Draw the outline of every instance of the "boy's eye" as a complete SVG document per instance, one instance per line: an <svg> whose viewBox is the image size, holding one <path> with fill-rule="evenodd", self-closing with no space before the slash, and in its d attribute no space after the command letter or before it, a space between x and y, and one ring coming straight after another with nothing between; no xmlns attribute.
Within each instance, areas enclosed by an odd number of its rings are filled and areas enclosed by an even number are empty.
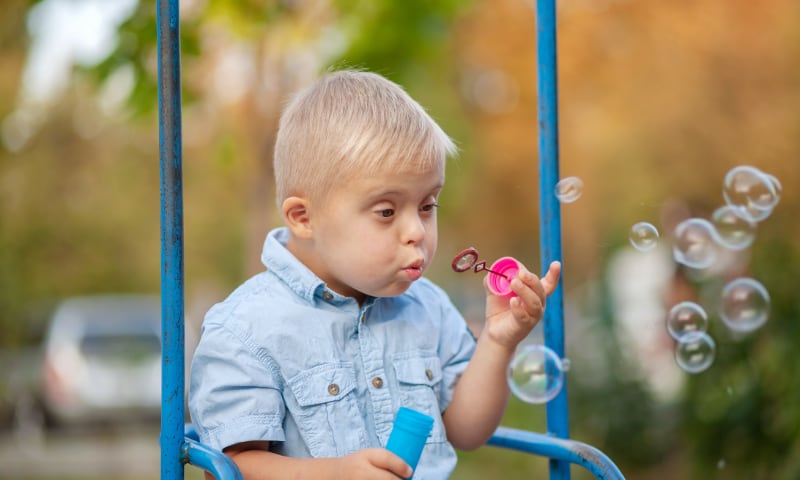
<svg viewBox="0 0 800 480"><path fill-rule="evenodd" d="M388 218L392 216L394 213L394 209L390 209L386 208L388 209L382 209L377 211L378 215L384 218Z"/></svg>
<svg viewBox="0 0 800 480"><path fill-rule="evenodd" d="M421 207L421 210L424 212L430 212L434 210L435 208L439 207L439 205L435 203L430 203L432 204L426 204Z"/></svg>

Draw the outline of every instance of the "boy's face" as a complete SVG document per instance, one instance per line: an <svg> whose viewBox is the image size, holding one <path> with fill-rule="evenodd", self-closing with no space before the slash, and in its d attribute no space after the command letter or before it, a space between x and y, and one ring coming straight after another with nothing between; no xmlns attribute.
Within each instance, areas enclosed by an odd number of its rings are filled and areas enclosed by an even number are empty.
<svg viewBox="0 0 800 480"><path fill-rule="evenodd" d="M362 301L365 295L380 297L396 296L406 291L412 282L420 278L432 260L437 247L437 227L436 206L444 181L444 164L423 171L387 172L366 176L357 176L332 191L323 204L313 204L311 216L313 252L312 258L306 259L309 267L336 292Z"/></svg>

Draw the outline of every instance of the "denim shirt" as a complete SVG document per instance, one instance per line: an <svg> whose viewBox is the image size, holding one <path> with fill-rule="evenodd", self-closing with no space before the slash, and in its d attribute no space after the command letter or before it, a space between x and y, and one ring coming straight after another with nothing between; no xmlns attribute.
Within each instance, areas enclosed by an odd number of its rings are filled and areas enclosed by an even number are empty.
<svg viewBox="0 0 800 480"><path fill-rule="evenodd" d="M242 284L227 299L211 308L204 319L201 339L192 362L189 398L190 415L202 442L218 450L244 441L269 440L271 451L291 457L339 457L369 447L386 447L396 411L403 405L434 417L434 424L413 478L439 480L449 477L458 459L447 439L441 416L451 400L455 385L475 349L475 341L464 320L443 291L425 278L415 281L405 293L396 297L368 298L361 307L353 298L336 294L286 249L287 230L281 227L268 234L261 258L267 269Z"/></svg>

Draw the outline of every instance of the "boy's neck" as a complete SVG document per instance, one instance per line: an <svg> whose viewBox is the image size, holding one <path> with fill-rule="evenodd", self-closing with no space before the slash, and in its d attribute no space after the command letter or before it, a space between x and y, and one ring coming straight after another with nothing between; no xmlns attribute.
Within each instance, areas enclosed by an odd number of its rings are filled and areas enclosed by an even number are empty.
<svg viewBox="0 0 800 480"><path fill-rule="evenodd" d="M292 234L290 229L286 246L287 250L299 261L315 274L318 277L325 282L325 277L322 273L323 269L319 261L318 256L314 251L311 245L311 240L302 239ZM348 296L355 299L360 307L364 305L367 297L364 293L355 295L351 293L344 293L332 288L326 283L326 287L342 295Z"/></svg>

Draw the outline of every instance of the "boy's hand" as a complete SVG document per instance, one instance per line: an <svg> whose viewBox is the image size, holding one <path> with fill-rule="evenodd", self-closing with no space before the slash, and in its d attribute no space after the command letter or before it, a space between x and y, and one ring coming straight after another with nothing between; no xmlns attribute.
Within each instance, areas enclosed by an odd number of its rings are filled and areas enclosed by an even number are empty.
<svg viewBox="0 0 800 480"><path fill-rule="evenodd" d="M374 480L395 480L399 478L410 478L413 472L410 466L405 463L400 457L386 449L376 448L368 448L353 453L340 458L340 468L332 478L347 480L369 479Z"/></svg>
<svg viewBox="0 0 800 480"><path fill-rule="evenodd" d="M513 349L536 326L543 316L547 297L554 291L557 286L561 270L561 262L554 261L550 265L546 275L541 279L522 266L517 275L510 283L510 289L518 295L509 299L492 294L488 287L488 274L484 279L484 286L487 292L486 315L486 333L497 343L507 348Z"/></svg>

